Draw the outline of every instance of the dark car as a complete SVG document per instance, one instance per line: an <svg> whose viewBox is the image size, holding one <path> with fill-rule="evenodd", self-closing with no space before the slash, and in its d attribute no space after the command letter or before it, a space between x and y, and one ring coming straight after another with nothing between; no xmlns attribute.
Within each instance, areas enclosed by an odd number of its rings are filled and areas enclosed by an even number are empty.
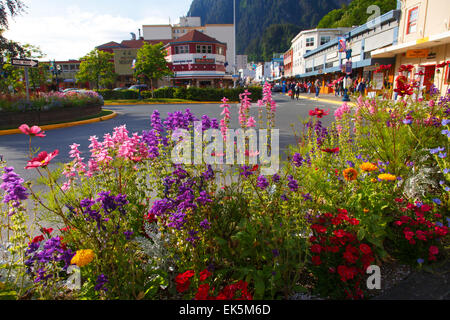
<svg viewBox="0 0 450 320"><path fill-rule="evenodd" d="M140 84L142 85L134 85L129 88L129 90L147 90L148 88L148 86L144 84Z"/></svg>
<svg viewBox="0 0 450 320"><path fill-rule="evenodd" d="M280 85L274 85L272 88L272 92L282 92L282 86Z"/></svg>

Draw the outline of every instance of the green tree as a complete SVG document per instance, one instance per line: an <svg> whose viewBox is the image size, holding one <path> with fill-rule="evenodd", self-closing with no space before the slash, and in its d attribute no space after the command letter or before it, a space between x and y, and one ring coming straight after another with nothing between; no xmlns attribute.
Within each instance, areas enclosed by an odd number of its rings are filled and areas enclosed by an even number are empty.
<svg viewBox="0 0 450 320"><path fill-rule="evenodd" d="M153 95L153 80L159 80L165 76L169 76L173 73L169 68L165 59L165 57L167 54L163 47L162 43L152 45L147 43L143 43L145 44L138 50L137 55L135 70L136 76L144 78L145 83L150 83L150 87L152 91L152 97Z"/></svg>
<svg viewBox="0 0 450 320"><path fill-rule="evenodd" d="M22 1L18 0L0 0L0 58L8 56L15 56L23 54L23 48L17 43L13 41L6 39L3 35L4 31L8 30L9 26L8 18L14 17L24 12L24 5Z"/></svg>
<svg viewBox="0 0 450 320"><path fill-rule="evenodd" d="M325 15L319 23L317 27L320 28L326 28L349 27L365 24L369 18L374 13L367 13L368 8L373 5L380 7L381 15L397 8L397 0L353 0L348 6L344 5L342 8L334 10Z"/></svg>
<svg viewBox="0 0 450 320"><path fill-rule="evenodd" d="M99 89L101 87L109 87L113 85L116 79L117 75L115 72L114 65L112 61L114 59L114 55L108 52L98 51L100 50L95 49L80 59L81 62L79 71L76 75L77 82L88 82L94 84L95 89Z"/></svg>

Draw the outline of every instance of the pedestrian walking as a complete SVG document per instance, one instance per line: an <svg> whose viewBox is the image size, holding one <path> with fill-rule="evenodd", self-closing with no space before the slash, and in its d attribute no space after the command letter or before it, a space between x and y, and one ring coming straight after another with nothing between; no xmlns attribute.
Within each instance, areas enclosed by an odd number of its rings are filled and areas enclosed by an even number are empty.
<svg viewBox="0 0 450 320"><path fill-rule="evenodd" d="M366 85L364 77L359 83L357 87L357 91L359 92L361 96L364 96L365 95Z"/></svg>
<svg viewBox="0 0 450 320"><path fill-rule="evenodd" d="M311 90L312 84L309 80L307 83L307 90L308 94L311 94Z"/></svg>
<svg viewBox="0 0 450 320"><path fill-rule="evenodd" d="M315 84L315 90L316 94L315 97L318 98L319 96L320 90L321 88L320 84L320 80L318 79L316 79Z"/></svg>
<svg viewBox="0 0 450 320"><path fill-rule="evenodd" d="M300 91L301 89L300 90L300 85L301 84L297 83L295 89L295 95L297 100L299 100Z"/></svg>

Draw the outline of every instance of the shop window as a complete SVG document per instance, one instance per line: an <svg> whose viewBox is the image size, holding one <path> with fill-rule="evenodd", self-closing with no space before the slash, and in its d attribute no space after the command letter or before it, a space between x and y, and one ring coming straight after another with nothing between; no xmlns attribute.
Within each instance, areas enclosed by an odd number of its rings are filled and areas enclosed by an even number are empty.
<svg viewBox="0 0 450 320"><path fill-rule="evenodd" d="M407 34L411 34L416 32L417 30L417 25L419 8L418 7L414 7L416 8L413 8L408 11L407 30Z"/></svg>

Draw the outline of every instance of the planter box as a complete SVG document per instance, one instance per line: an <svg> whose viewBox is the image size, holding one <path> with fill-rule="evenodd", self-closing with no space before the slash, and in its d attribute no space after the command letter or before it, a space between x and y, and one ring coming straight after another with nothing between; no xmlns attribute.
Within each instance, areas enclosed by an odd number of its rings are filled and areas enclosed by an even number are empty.
<svg viewBox="0 0 450 320"><path fill-rule="evenodd" d="M30 126L35 125L43 125L55 123L68 122L81 118L98 114L102 111L102 105L97 106L77 107L54 109L47 111L38 111L16 112L0 112L0 129L17 128L22 124L26 124Z"/></svg>

